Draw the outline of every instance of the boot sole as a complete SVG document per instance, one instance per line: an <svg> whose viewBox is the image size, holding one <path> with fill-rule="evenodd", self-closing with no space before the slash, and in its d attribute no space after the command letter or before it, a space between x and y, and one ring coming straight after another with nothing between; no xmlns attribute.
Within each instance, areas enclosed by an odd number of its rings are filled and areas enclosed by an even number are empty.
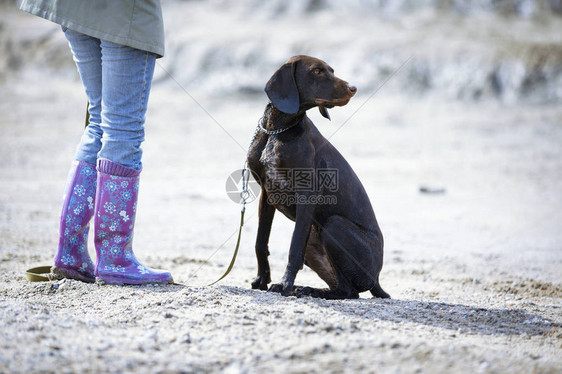
<svg viewBox="0 0 562 374"><path fill-rule="evenodd" d="M158 284L173 284L174 282L172 277L167 281L163 281L140 279L132 279L123 277L107 276L97 276L95 279L96 284L105 285L105 284L116 285L135 285Z"/></svg>
<svg viewBox="0 0 562 374"><path fill-rule="evenodd" d="M95 279L94 277L88 277L77 271L76 270L63 268L62 267L52 266L51 268L51 272L55 277L57 279L67 278L68 279L72 279L88 283L94 283Z"/></svg>

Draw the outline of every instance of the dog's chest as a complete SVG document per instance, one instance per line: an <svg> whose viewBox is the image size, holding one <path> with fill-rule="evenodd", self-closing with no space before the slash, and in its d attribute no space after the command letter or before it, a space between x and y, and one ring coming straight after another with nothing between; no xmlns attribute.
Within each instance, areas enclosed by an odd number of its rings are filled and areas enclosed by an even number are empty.
<svg viewBox="0 0 562 374"><path fill-rule="evenodd" d="M264 168L265 184L266 191L275 192L291 191L292 184L290 176L291 170L285 166L284 160L282 156L283 152L283 144L276 139L270 137L267 142L260 158L260 162Z"/></svg>

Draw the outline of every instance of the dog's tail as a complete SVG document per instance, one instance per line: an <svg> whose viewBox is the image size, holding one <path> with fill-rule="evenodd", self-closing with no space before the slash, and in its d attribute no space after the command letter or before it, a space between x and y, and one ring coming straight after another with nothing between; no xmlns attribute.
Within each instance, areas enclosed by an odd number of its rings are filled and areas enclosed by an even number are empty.
<svg viewBox="0 0 562 374"><path fill-rule="evenodd" d="M373 297L384 298L391 298L390 295L383 290L378 282L377 282L375 286L374 287L370 289L370 291L373 296Z"/></svg>

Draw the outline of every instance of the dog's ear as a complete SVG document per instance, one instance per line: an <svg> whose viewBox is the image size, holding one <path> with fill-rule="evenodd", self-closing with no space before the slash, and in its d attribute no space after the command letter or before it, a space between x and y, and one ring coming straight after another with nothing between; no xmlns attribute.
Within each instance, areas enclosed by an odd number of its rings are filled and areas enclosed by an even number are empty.
<svg viewBox="0 0 562 374"><path fill-rule="evenodd" d="M265 91L274 106L274 107L287 114L293 114L298 112L300 106L300 102L298 90L295 79L295 74L296 62L291 62L285 64L275 72L266 85Z"/></svg>

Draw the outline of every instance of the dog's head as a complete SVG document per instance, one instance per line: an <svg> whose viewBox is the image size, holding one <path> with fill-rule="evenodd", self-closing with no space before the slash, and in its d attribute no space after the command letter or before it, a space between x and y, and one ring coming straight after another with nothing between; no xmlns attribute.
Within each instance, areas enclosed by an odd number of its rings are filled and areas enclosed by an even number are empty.
<svg viewBox="0 0 562 374"><path fill-rule="evenodd" d="M318 106L322 115L330 120L327 108L346 105L355 94L357 90L354 86L350 86L347 82L335 76L332 68L322 60L313 57L300 55L293 57L289 60L275 72L266 85L265 90L273 105L283 113L294 114Z"/></svg>

